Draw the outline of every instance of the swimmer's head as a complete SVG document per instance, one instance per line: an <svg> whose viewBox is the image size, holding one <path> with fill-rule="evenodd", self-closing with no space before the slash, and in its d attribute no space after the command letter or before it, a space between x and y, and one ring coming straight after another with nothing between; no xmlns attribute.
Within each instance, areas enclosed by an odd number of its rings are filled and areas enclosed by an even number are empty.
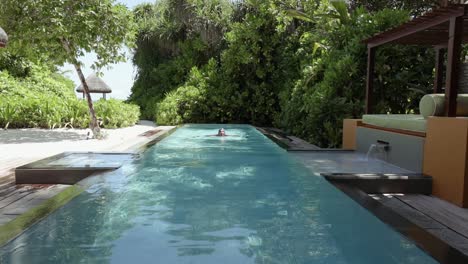
<svg viewBox="0 0 468 264"><path fill-rule="evenodd" d="M225 132L224 128L220 128L218 131L218 134L216 135L221 136L225 136L226 135Z"/></svg>

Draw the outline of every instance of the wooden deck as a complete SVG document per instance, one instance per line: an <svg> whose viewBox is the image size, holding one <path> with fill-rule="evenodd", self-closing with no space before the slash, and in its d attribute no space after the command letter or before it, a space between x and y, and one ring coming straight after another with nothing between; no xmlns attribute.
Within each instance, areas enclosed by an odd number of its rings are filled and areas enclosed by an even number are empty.
<svg viewBox="0 0 468 264"><path fill-rule="evenodd" d="M468 209L458 207L445 201L432 196L416 194L370 194L371 197L388 207L401 216L413 223L417 225L459 251L468 256Z"/></svg>
<svg viewBox="0 0 468 264"><path fill-rule="evenodd" d="M67 188L69 185L14 185L1 189L0 200L0 226L7 223L29 210L43 203Z"/></svg>
<svg viewBox="0 0 468 264"><path fill-rule="evenodd" d="M4 155L6 156L0 157L0 198L1 196L2 185L6 182L13 180L14 183L14 177L11 176L14 175L14 170L15 168L45 157L41 156L29 157L17 158L13 158L15 159L8 158L8 155ZM53 152L52 155L54 154Z"/></svg>

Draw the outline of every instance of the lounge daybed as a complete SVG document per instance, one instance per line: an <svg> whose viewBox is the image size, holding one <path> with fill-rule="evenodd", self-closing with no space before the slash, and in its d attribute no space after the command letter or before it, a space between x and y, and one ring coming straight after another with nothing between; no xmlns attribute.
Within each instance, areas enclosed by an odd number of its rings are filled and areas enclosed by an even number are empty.
<svg viewBox="0 0 468 264"><path fill-rule="evenodd" d="M432 116L443 116L445 109L445 94L431 94L423 97L420 102L420 115L412 114L387 114L367 115L363 115L361 126L365 126L376 129L380 129L392 132L424 137L427 129L427 119ZM468 94L459 94L457 101L457 116L468 116Z"/></svg>
<svg viewBox="0 0 468 264"><path fill-rule="evenodd" d="M425 133L426 131L427 120L421 115L409 114L393 114L389 115L383 114L378 115L364 115L362 119L363 124L376 129L380 128L384 129L393 130L393 132L399 132L395 130L397 130L407 131L411 131L416 132Z"/></svg>
<svg viewBox="0 0 468 264"><path fill-rule="evenodd" d="M356 133L355 137L356 143L355 148L361 152L365 152L369 149L371 145L379 142L390 145L387 157L389 162L409 170L417 172L423 172L423 168L424 148L428 124L428 118L436 116L443 116L445 108L445 96L442 94L430 94L423 97L420 102L421 115L411 114L388 114L364 115L362 119L356 123ZM462 116L468 116L468 94L459 94L457 101L457 115Z"/></svg>

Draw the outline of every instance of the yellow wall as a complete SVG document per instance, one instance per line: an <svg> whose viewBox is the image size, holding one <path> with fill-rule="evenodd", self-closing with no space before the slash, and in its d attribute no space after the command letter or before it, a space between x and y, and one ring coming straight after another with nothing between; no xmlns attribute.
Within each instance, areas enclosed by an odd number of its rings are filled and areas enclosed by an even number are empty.
<svg viewBox="0 0 468 264"><path fill-rule="evenodd" d="M356 134L357 130L357 126L363 121L360 119L344 119L343 124L343 147L341 148L348 150L356 150L357 146L356 141L357 143L357 136Z"/></svg>
<svg viewBox="0 0 468 264"><path fill-rule="evenodd" d="M424 150L424 156L423 173L433 177L433 195L462 207L468 207L468 118L432 117L428 119L427 127L426 140Z"/></svg>

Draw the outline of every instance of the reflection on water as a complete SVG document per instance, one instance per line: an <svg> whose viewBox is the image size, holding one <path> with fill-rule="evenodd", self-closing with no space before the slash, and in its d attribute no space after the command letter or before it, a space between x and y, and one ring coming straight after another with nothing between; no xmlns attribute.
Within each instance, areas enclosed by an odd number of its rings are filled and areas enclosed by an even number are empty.
<svg viewBox="0 0 468 264"><path fill-rule="evenodd" d="M311 176L308 170L290 158L288 154L249 126L225 126L227 133L239 136L222 138L204 136L216 133L218 126L190 125L177 130L174 134L149 149L140 159L124 166L114 173L93 178L91 187L83 194L33 227L0 250L0 263L237 263L436 263L414 245L390 229L321 178Z"/></svg>

